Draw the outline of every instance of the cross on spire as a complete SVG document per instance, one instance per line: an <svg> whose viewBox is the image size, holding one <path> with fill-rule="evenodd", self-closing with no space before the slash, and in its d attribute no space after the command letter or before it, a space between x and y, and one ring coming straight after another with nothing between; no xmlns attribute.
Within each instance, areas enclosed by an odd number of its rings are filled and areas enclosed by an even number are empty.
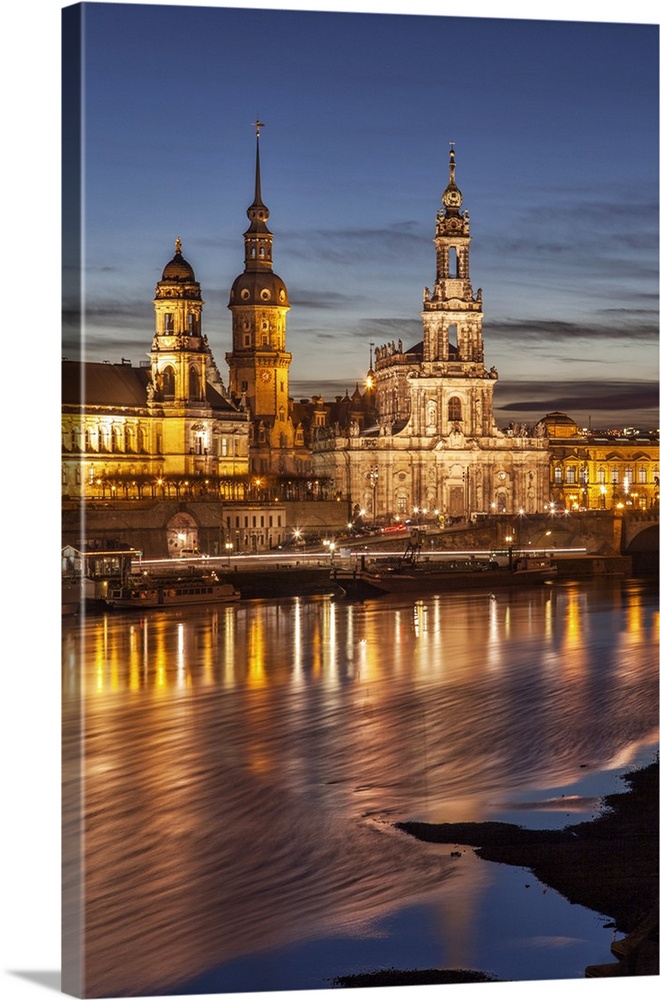
<svg viewBox="0 0 660 1000"><path fill-rule="evenodd" d="M266 124L257 119L258 120L253 123L252 123L256 130L256 137L259 138L260 134L260 129Z"/></svg>

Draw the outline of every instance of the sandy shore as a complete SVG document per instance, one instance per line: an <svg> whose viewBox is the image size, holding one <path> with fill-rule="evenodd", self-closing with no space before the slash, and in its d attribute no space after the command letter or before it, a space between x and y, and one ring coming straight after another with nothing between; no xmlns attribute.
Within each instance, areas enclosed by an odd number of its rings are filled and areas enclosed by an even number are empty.
<svg viewBox="0 0 660 1000"><path fill-rule="evenodd" d="M410 822L396 824L398 829L427 842L472 846L483 859L528 868L542 882L557 891L568 900L610 917L617 934L626 936L614 944L612 964L592 967L584 972L587 976L634 975L658 975L658 764L657 760L649 766L623 775L628 790L604 798L600 814L593 820L557 830L531 830L515 825L495 822L436 824ZM378 970L361 976L340 977L335 981L337 986L402 985L481 981L487 978L478 972L462 970Z"/></svg>

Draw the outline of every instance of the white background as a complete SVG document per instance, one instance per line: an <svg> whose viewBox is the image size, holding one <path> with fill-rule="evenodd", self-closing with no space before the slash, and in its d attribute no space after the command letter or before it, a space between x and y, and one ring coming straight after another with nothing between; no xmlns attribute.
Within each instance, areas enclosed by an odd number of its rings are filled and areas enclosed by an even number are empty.
<svg viewBox="0 0 660 1000"><path fill-rule="evenodd" d="M5 637L0 691L2 752L2 843L0 995L8 1000L53 996L60 967L59 783L60 779L59 440L60 281L59 272L60 10L60 0L15 0L2 11L2 215L0 287L5 300L1 325L4 399L2 507L2 588ZM257 7L472 16L531 17L550 19L658 22L656 5L642 0L627 3L537 0L534 6L516 2L419 2L254 2L197 3L201 6ZM623 990L641 998L656 992L657 978L633 981L573 981L442 987L442 997L452 1000L546 997L620 997ZM382 998L437 996L437 987L368 990ZM294 1000L302 993L276 994Z"/></svg>

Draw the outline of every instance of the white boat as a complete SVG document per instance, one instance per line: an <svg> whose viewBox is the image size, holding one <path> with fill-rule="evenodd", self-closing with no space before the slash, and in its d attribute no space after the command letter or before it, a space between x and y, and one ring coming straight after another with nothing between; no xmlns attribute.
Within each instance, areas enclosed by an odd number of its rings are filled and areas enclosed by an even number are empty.
<svg viewBox="0 0 660 1000"><path fill-rule="evenodd" d="M168 577L129 576L123 583L109 584L105 602L108 606L119 608L146 608L230 602L240 599L240 592L231 584L222 581L214 573L202 576Z"/></svg>

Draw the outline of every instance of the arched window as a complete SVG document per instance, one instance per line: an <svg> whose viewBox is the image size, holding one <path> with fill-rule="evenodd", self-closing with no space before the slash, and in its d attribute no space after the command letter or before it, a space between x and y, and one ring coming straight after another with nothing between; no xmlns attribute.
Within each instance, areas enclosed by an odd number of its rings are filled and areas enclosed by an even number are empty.
<svg viewBox="0 0 660 1000"><path fill-rule="evenodd" d="M195 400L199 399L201 394L200 391L201 387L199 374L195 366L191 366L189 374L189 388L190 398Z"/></svg>
<svg viewBox="0 0 660 1000"><path fill-rule="evenodd" d="M175 376L173 368L171 366L167 366L162 373L163 396L166 398L172 398L175 394Z"/></svg>
<svg viewBox="0 0 660 1000"><path fill-rule="evenodd" d="M449 421L462 421L462 406L460 398L456 397L450 397L448 404L448 417Z"/></svg>

